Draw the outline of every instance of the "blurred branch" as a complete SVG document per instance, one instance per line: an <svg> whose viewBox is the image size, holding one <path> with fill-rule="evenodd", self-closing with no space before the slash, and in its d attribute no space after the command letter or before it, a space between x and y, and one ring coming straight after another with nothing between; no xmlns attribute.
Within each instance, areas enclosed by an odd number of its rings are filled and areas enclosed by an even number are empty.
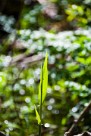
<svg viewBox="0 0 91 136"><path fill-rule="evenodd" d="M6 136L4 133L0 132L0 136Z"/></svg>
<svg viewBox="0 0 91 136"><path fill-rule="evenodd" d="M14 65L18 64L20 67L25 66L28 64L32 64L42 60L43 58L43 57L42 53L40 53L36 55L32 54L31 54L28 56L24 54L21 54L13 58L12 59L12 63L11 61L10 65ZM33 55L33 56L32 57L32 55Z"/></svg>
<svg viewBox="0 0 91 136"><path fill-rule="evenodd" d="M91 136L91 133L89 132L83 132L82 134L74 135L77 136Z"/></svg>
<svg viewBox="0 0 91 136"><path fill-rule="evenodd" d="M66 132L64 136L73 136L74 132L74 130L77 125L88 111L90 110L91 106L91 100L87 107L84 108L84 109L77 120L75 120L73 125L71 127L68 132ZM87 135L86 134L86 136L87 136Z"/></svg>

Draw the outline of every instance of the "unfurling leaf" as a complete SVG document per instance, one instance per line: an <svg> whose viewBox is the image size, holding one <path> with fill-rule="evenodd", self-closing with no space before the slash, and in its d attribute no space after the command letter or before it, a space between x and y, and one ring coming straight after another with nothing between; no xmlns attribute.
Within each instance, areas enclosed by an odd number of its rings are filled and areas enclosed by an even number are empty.
<svg viewBox="0 0 91 136"><path fill-rule="evenodd" d="M35 108L36 118L38 122L39 126L41 123L41 121L40 116L36 108L36 105Z"/></svg>
<svg viewBox="0 0 91 136"><path fill-rule="evenodd" d="M40 104L44 102L47 92L48 78L48 70L47 66L48 60L48 55L46 52L46 57L45 58L43 67L41 69L40 79L39 90L39 102Z"/></svg>

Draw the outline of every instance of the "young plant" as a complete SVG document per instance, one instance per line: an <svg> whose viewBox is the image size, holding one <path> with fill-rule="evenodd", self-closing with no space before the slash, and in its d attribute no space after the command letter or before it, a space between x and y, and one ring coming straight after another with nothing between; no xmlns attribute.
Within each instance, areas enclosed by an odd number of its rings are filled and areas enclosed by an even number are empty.
<svg viewBox="0 0 91 136"><path fill-rule="evenodd" d="M36 108L35 106L35 108L36 118L38 122L39 128L39 136L41 136L41 132L42 118L42 111L43 103L45 99L47 92L48 78L48 70L47 66L48 60L48 55L46 52L46 56L44 62L44 64L45 65L41 66L40 81L38 94L39 106L40 106L39 109L39 114Z"/></svg>

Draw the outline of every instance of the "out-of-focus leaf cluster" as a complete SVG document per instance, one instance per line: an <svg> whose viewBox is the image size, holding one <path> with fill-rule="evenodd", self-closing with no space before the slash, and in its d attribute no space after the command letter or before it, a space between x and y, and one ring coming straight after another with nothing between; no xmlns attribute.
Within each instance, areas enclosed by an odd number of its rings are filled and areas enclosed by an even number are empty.
<svg viewBox="0 0 91 136"><path fill-rule="evenodd" d="M0 116L0 122L1 130L6 132L6 133L14 136L31 135L38 132L38 127L36 122L34 108L34 104L38 105L38 87L40 76L40 71L41 63L40 59L32 63L31 57L37 55L42 54L42 60L45 55L46 50L49 55L48 67L49 71L49 83L47 91L47 96L46 100L44 104L43 113L44 126L43 130L49 129L48 136L57 135L63 135L64 131L72 124L74 118L77 118L84 107L88 105L91 97L91 80L90 82L91 70L91 29L86 30L80 29L74 31L70 31L60 32L56 34L51 32L48 32L42 29L34 31L26 30L18 30L16 33L17 37L16 42L17 40L17 46L12 44L12 48L6 54L3 47L2 52L0 59L0 104L1 102L0 109L1 109ZM90 110L88 114L88 118L84 119L79 125L78 130L83 129L88 129L90 132L91 119L91 115ZM17 56L19 57L20 51L25 57L17 61ZM13 35L11 34L7 42L12 41ZM21 44L23 48L19 48ZM47 136L47 133L44 134ZM30 62L31 59L31 64Z"/></svg>
<svg viewBox="0 0 91 136"><path fill-rule="evenodd" d="M5 1L5 10L3 6L3 11L0 11L0 24L3 31L10 32L12 31L12 24L14 29L15 28L27 29L31 28L32 30L40 28L40 27L50 30L50 29L60 31L60 30L75 29L79 27L83 27L86 28L89 26L91 26L91 19L90 15L91 11L91 0L74 0L76 1L70 0L50 0L49 2L46 0L44 0L44 2L40 0L32 0L14 1L17 6L16 10L12 8L15 7L9 0L8 5ZM13 7L6 12L7 6ZM49 14L53 14L55 15L51 17ZM1 1L1 6L3 3L3 1ZM49 13L50 12L52 13Z"/></svg>
<svg viewBox="0 0 91 136"><path fill-rule="evenodd" d="M88 28L86 27L91 26L91 16L90 18L91 10L91 0L74 0L76 1L70 0L51 0L48 2L47 0L43 0L45 1L43 2L47 4L41 4L44 3L40 0L41 1L40 3L36 2L37 3L29 8L26 6L24 6L22 14L21 13L20 24L21 28L27 28L32 27L32 29L36 29L42 27L48 29L56 30L55 26L58 27L59 27L60 30L64 30L61 28L66 24L64 29L68 29L72 28L74 29L80 27ZM48 8L47 6L50 2L55 5L57 12L56 12L54 17L50 18L49 16L48 18L48 10L50 13L50 10L50 9L54 8L50 5ZM64 20L65 23L61 22ZM54 10L51 11L52 12L54 12ZM60 23L59 26L58 25L58 23ZM54 25L54 29L53 27Z"/></svg>
<svg viewBox="0 0 91 136"><path fill-rule="evenodd" d="M44 103L43 112L43 117L44 123L43 130L45 136L63 136L64 132L70 127L73 122L74 118L78 118L79 115L83 108L87 106L91 98L91 83L90 79L91 75L91 29L88 27L91 26L91 0L50 0L50 3L52 3L55 5L57 12L55 16L51 17L48 15L48 11L52 11L51 4L48 6L49 3L45 5L34 0L24 0L26 1L21 1L21 5L16 3L16 7L12 2L4 3L5 10L3 6L2 12L0 12L0 54L1 52L0 61L0 130L5 132L7 135L18 136L31 136L38 133L38 128L37 123L35 118L34 105L38 105L38 87L40 76L41 67L41 63L47 50L49 58L48 64L49 74L49 82L47 92L47 97ZM85 118L80 122L77 131L86 130L91 131L91 109L85 116ZM70 31L60 32L61 30L68 30L71 29L78 29L74 31ZM7 39L2 39L8 34L10 34ZM7 6L10 7L6 14ZM85 30L79 28L81 27L85 28ZM45 30L51 30L48 32ZM55 31L59 31L57 34ZM15 8L14 10L13 5ZM39 109L39 107L36 108Z"/></svg>

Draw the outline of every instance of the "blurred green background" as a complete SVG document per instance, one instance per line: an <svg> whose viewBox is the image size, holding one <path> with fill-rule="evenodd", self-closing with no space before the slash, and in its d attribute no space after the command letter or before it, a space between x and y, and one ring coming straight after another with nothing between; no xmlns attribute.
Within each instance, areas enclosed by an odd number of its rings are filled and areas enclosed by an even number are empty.
<svg viewBox="0 0 91 136"><path fill-rule="evenodd" d="M65 131L66 131L70 128L74 121L74 120L78 118L81 112L88 104L91 98L91 0L0 0L0 131L4 131L7 136L36 136L38 133L38 127L35 115L34 106L36 104L38 109L38 89L40 77L40 71L41 65L44 59L46 51L48 52L49 56L48 64L49 76L49 80L47 92L47 96L45 102L43 106L43 121L42 136L63 136ZM77 134L83 131L91 131L91 109L89 111L75 129L74 133Z"/></svg>

